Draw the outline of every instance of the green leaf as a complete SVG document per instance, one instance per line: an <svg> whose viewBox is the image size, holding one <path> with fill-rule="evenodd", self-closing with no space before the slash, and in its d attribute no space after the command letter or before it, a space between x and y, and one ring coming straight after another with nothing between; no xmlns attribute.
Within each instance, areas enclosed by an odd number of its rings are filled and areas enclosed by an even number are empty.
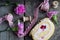
<svg viewBox="0 0 60 40"><path fill-rule="evenodd" d="M57 19L57 15L55 15L52 17L55 23L58 24Z"/></svg>
<svg viewBox="0 0 60 40"><path fill-rule="evenodd" d="M15 4L17 5L19 3L16 2Z"/></svg>
<svg viewBox="0 0 60 40"><path fill-rule="evenodd" d="M18 31L18 27L14 27L13 26L12 31Z"/></svg>

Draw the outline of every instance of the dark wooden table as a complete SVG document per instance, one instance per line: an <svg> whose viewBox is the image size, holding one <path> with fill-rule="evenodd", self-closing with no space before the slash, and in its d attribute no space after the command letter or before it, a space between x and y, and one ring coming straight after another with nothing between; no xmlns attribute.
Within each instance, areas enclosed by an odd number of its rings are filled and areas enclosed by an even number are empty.
<svg viewBox="0 0 60 40"><path fill-rule="evenodd" d="M37 0L25 0L25 1L24 3L24 0L9 0L11 4L13 2L18 2L24 4L25 3L26 9L26 16L30 16L29 15L33 16L33 13L34 9L43 1ZM4 31L6 32L1 32L0 35L0 40L32 40L30 36L29 38L28 34L27 36L23 38L19 38L15 35L13 35L15 34L11 32L13 31ZM60 17L60 13L59 11L58 18L58 22L59 24L57 25L55 25L55 32L54 35L48 40L60 40ZM0 17L1 17L10 12L12 12L13 7L12 9L13 5L8 5L10 6L0 6ZM0 30L2 30L6 28L6 27L10 27L9 26L7 22L2 22L4 23L0 24ZM37 20L41 19L40 20L46 17L46 13L43 13L39 12L39 19ZM6 3L6 0L0 0L0 5L1 5ZM60 5L59 3L59 7L56 9L50 8L50 10L56 10L60 11ZM18 16L17 16L13 13L12 13L14 16L14 20L16 20ZM51 3L52 2L54 1L50 0L50 5ZM60 2L60 0L58 0L59 2ZM3 2L3 3L2 4L2 2ZM27 25L26 24L26 26L27 26Z"/></svg>

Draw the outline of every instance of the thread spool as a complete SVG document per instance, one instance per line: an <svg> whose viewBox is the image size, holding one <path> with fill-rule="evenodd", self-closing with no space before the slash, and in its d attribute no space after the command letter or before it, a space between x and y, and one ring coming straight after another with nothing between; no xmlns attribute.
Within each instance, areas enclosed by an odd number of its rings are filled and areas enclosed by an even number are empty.
<svg viewBox="0 0 60 40"><path fill-rule="evenodd" d="M29 21L31 22L32 18L31 16L26 17L24 16L23 15L23 20L24 22Z"/></svg>
<svg viewBox="0 0 60 40"><path fill-rule="evenodd" d="M57 8L59 4L59 2L57 1L53 1L53 8Z"/></svg>

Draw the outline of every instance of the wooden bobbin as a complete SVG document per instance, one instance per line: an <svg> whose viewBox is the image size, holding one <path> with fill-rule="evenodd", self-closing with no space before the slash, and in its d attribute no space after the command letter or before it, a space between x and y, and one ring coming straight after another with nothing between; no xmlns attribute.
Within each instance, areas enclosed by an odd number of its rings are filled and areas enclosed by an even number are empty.
<svg viewBox="0 0 60 40"><path fill-rule="evenodd" d="M31 16L26 17L24 16L23 15L23 20L24 22L29 21L31 22L32 18Z"/></svg>

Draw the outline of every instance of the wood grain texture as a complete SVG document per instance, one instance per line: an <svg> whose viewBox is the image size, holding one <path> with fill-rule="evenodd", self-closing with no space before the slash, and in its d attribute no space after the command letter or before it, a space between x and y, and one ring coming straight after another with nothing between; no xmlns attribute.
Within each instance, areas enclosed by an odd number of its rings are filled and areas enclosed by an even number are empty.
<svg viewBox="0 0 60 40"><path fill-rule="evenodd" d="M24 38L19 38L15 35L14 35L12 31L6 31L4 32L0 32L0 40L24 40ZM13 7L13 5L8 5L10 6L0 6L0 17L2 17L8 13L12 12ZM4 23L0 24L0 30L3 30L7 27L9 27L7 22L2 22ZM22 0L9 0L10 3L14 2L18 2L19 3L24 4L24 1ZM0 0L0 5L4 5L6 2L6 0ZM16 15L14 15L14 20L16 20L16 17L15 19ZM2 4L2 2L3 2L3 3ZM13 14L14 13L12 13L12 14Z"/></svg>
<svg viewBox="0 0 60 40"><path fill-rule="evenodd" d="M0 40L32 40L32 38L28 35L23 38L19 38L10 31L4 31L6 32L1 32L0 35ZM41 3L41 0L25 0L26 12L26 16L30 16L29 15L33 16L33 12L37 6ZM60 40L60 13L59 11L58 18L58 22L59 24L55 26L55 32L54 35L48 40ZM13 6L11 5L9 6L0 6L0 17L1 17L12 11L13 7L12 9ZM6 28L6 27L10 27L8 25L8 23L4 22L1 24L0 25L0 30L2 30ZM46 17L46 13L42 13L40 10L39 15L38 21ZM8 0L11 2L16 2L23 3L24 5L24 0ZM50 8L50 10L56 10L60 11L60 5L59 3L59 7L56 9ZM5 3L6 1L7 0L0 0L0 5ZM13 16L14 14L14 20L16 20L18 16L17 17L14 13ZM50 0L50 3L54 2L52 1L54 0ZM26 27L25 28L29 25L25 25ZM60 2L60 0L58 0L59 2ZM4 3L2 3L3 1ZM29 23L28 22L28 24L29 24Z"/></svg>

